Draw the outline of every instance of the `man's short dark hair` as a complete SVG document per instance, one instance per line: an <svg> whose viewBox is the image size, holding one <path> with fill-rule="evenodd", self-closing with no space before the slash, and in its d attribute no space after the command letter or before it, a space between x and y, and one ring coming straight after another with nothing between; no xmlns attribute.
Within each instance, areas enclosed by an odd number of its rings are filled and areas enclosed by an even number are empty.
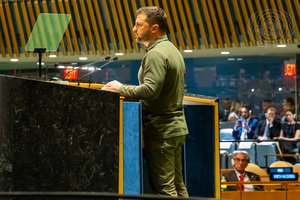
<svg viewBox="0 0 300 200"><path fill-rule="evenodd" d="M151 25L156 24L160 25L159 26L159 30L164 33L166 32L167 26L167 18L166 14L164 10L158 7L152 6L148 6L150 7L143 7L139 9L136 11L136 15L142 14L142 13L146 15L147 17L146 21Z"/></svg>

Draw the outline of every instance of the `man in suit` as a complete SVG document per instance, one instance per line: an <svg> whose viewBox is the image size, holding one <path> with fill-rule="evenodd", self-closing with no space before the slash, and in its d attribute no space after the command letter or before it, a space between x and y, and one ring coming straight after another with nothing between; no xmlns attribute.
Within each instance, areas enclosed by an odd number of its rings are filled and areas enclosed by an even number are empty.
<svg viewBox="0 0 300 200"><path fill-rule="evenodd" d="M225 172L222 176L222 182L244 182L261 181L260 176L254 173L245 171L245 169L250 161L250 157L248 153L244 151L235 151L233 154L233 158L232 163L234 170L227 172ZM249 184L245 184L243 185L231 186L227 186L227 190L230 191L234 191L238 190L239 191L246 191L263 190L263 186L253 185Z"/></svg>
<svg viewBox="0 0 300 200"><path fill-rule="evenodd" d="M236 140L253 139L254 139L254 133L258 123L258 120L255 118L251 117L251 107L248 105L243 105L241 108L241 116L240 118L236 120L233 130L232 135Z"/></svg>
<svg viewBox="0 0 300 200"><path fill-rule="evenodd" d="M255 131L255 135L254 138L256 138L260 140L269 140L276 139L279 137L281 128L281 123L277 120L275 119L276 115L276 108L272 106L271 106L267 108L265 115L266 119L263 120L263 119L259 121L258 125Z"/></svg>

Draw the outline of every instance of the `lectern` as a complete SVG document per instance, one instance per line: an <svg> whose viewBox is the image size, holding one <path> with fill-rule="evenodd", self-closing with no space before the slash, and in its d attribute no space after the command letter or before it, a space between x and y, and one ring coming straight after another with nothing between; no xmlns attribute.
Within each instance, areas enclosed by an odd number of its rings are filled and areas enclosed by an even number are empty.
<svg viewBox="0 0 300 200"><path fill-rule="evenodd" d="M146 189L149 185L143 160L141 135L142 131L142 124L141 120L142 110L140 101L127 101L116 93L99 90L100 86L92 84L92 88L84 88L85 84L63 85L58 83L27 79L9 76L0 76L0 179L1 191L74 191L111 192L125 194L140 194L152 192ZM184 100L186 117L190 134L188 134L184 150L184 172L186 185L191 196L212 197L220 197L219 141L218 136L218 102L214 99L207 99L200 97L186 96Z"/></svg>

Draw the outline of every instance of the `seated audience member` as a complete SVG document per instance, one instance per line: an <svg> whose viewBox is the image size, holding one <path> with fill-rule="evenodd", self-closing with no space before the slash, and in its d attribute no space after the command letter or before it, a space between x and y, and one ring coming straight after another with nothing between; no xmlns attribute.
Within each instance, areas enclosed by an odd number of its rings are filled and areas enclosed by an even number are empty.
<svg viewBox="0 0 300 200"><path fill-rule="evenodd" d="M255 138L262 140L278 139L281 129L281 125L280 121L276 120L276 108L272 106L268 108L267 107L265 115L265 119L261 119L258 123L258 125L255 131Z"/></svg>
<svg viewBox="0 0 300 200"><path fill-rule="evenodd" d="M293 98L291 97L286 97L283 101L283 106L281 110L281 123L284 124L282 123L286 122L286 117L285 112L288 110L292 110L290 111L295 112L295 102Z"/></svg>
<svg viewBox="0 0 300 200"><path fill-rule="evenodd" d="M224 98L222 102L221 107L219 113L219 120L223 122L229 121L228 120L228 116L230 112L230 107L231 109L232 102L230 98Z"/></svg>
<svg viewBox="0 0 300 200"><path fill-rule="evenodd" d="M265 120L266 118L266 117L265 113L267 112L267 108L271 107L272 105L272 100L270 99L264 99L261 104L262 112L259 117L260 120Z"/></svg>
<svg viewBox="0 0 300 200"><path fill-rule="evenodd" d="M243 104L244 103L238 100L237 100L233 102L232 101L231 109L230 107L230 112L228 116L228 121L230 122L234 122L238 119L240 114L240 110Z"/></svg>
<svg viewBox="0 0 300 200"><path fill-rule="evenodd" d="M233 160L232 164L234 168L234 170L227 172L225 172L222 176L222 182L242 182L257 181L261 181L260 176L254 173L245 171L245 169L250 161L250 157L248 153L244 151L235 151L233 154ZM263 190L263 186L259 185L245 184L244 185L232 186L227 186L227 190L230 191L234 191L238 190L239 191L246 191Z"/></svg>
<svg viewBox="0 0 300 200"><path fill-rule="evenodd" d="M250 106L246 105L243 105L241 109L241 117L235 121L235 122L232 134L233 138L237 139L235 140L254 139L254 133L258 123L258 120L255 118L251 117L251 110Z"/></svg>
<svg viewBox="0 0 300 200"><path fill-rule="evenodd" d="M292 151L297 147L297 143L300 138L300 125L296 122L295 118L295 114L293 110L286 110L285 114L286 118L286 122L282 124L282 128L280 132L279 141L279 145L281 150L283 154L292 154L297 152ZM285 160L290 162L293 163L295 162L295 159L292 157L286 157Z"/></svg>

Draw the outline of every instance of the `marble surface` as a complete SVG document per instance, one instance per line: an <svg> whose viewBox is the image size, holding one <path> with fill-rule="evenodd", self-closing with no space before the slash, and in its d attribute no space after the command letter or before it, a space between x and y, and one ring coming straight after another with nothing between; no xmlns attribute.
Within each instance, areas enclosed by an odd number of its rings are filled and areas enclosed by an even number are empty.
<svg viewBox="0 0 300 200"><path fill-rule="evenodd" d="M118 151L119 141L119 94L104 91L45 82L6 76L0 76L0 191L83 191L118 192L118 163L119 155Z"/></svg>

